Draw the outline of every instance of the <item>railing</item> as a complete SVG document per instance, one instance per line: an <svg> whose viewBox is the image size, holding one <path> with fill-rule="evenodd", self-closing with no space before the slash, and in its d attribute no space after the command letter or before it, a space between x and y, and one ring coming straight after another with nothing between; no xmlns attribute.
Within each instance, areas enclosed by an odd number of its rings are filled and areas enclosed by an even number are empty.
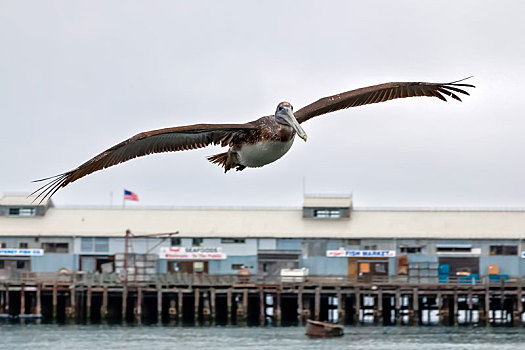
<svg viewBox="0 0 525 350"><path fill-rule="evenodd" d="M524 283L525 278L521 276L505 276L497 278L488 275L479 277L478 275L464 276L417 277L409 276L375 276L367 277L340 275L313 275L302 277L270 276L265 275L209 274L170 273L143 275L128 275L127 280L122 276L116 273L97 273L78 271L76 272L55 273L49 272L13 272L9 274L0 274L0 284L34 284L38 283L49 284L68 284L102 286L106 285L121 286L125 284L130 286L137 285L150 285L197 286L236 286L240 285L249 286L281 287L301 285L308 286L351 286L360 284L369 285L417 285L421 286L430 285L453 285L457 286L474 285L494 285L498 284L513 285Z"/></svg>

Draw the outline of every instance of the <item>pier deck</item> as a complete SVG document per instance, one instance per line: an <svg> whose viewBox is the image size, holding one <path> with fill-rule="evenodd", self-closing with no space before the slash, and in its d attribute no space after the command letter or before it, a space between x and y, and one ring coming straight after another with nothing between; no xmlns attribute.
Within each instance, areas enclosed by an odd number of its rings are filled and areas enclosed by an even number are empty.
<svg viewBox="0 0 525 350"><path fill-rule="evenodd" d="M460 277L443 280L428 277L415 279L403 276L392 276L370 279L351 278L347 276L309 276L305 278L294 278L254 275L156 274L147 276L147 280L141 281L123 278L116 274L97 274L77 272L68 274L24 273L14 276L0 276L0 317L20 318L41 317L46 319L85 322L95 321L158 322L228 323L253 322L277 324L295 322L302 323L309 319L351 324L371 323L378 324L438 324L447 325L470 324L484 325L497 324L523 325L523 279L519 277L493 281L486 276L478 280Z"/></svg>

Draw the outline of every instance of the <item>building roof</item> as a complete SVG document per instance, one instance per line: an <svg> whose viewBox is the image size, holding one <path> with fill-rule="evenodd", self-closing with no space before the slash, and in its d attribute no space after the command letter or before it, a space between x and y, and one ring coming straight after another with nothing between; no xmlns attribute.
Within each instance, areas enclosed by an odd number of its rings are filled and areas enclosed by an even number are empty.
<svg viewBox="0 0 525 350"><path fill-rule="evenodd" d="M301 209L279 209L177 208L173 209L129 208L50 208L44 216L24 217L0 216L0 235L5 236L41 235L46 236L122 236L128 228L135 234L146 233L162 233L179 231L181 237L271 237L294 238L300 237L323 238L437 238L453 239L458 238L525 238L525 210L519 210L380 210L353 210L349 220L303 218Z"/></svg>
<svg viewBox="0 0 525 350"><path fill-rule="evenodd" d="M310 207L325 208L350 208L352 205L352 197L349 195L315 195L309 194L304 196L303 207L307 207L312 208Z"/></svg>
<svg viewBox="0 0 525 350"><path fill-rule="evenodd" d="M38 199L34 196L30 196L22 194L6 194L0 198L0 206L39 206L39 205L51 207L53 206L51 199L45 201L40 204Z"/></svg>

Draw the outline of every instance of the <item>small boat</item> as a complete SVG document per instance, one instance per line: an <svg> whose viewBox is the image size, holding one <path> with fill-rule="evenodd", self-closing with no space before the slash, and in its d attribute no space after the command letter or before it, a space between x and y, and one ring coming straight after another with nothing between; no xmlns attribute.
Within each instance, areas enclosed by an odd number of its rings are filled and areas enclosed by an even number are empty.
<svg viewBox="0 0 525 350"><path fill-rule="evenodd" d="M323 337L336 337L344 335L344 329L342 325L325 322L311 320L309 319L306 326L306 335L310 337L322 338Z"/></svg>

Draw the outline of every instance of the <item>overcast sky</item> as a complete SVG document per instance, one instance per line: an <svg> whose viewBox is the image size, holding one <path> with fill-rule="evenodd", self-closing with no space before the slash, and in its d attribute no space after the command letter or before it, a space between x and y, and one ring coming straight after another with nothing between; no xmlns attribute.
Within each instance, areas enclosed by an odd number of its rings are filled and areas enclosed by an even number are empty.
<svg viewBox="0 0 525 350"><path fill-rule="evenodd" d="M123 187L139 194L140 202L125 205L301 206L304 181L308 193L353 193L356 207L404 206L463 207L525 207L525 116L523 112L525 71L525 2L519 1L175 1L0 1L0 193L33 191L37 186L30 181L69 170L109 147L141 131L197 123L245 122L273 113L278 103L287 99L297 109L322 97L369 85L393 81L420 81L447 82L474 75L469 82L477 86L462 103L428 98L404 99L341 111L316 118L303 124L309 142L297 138L290 152L276 162L262 168L226 173L204 158L221 151L216 148L143 157L88 176L58 191L53 198L56 205L109 205L122 205Z"/></svg>

